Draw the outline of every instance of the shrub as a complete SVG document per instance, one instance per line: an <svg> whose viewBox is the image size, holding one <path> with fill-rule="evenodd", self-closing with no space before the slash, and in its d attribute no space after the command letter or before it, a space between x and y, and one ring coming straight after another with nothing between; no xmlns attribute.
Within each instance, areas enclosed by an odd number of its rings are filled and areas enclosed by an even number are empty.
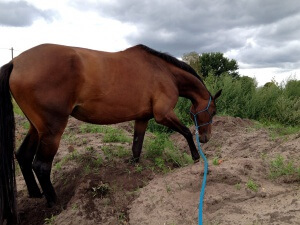
<svg viewBox="0 0 300 225"><path fill-rule="evenodd" d="M210 74L205 80L207 88L214 94L217 90L222 89L222 94L218 100L217 107L219 114L223 114L237 117L253 119L263 122L267 122L278 123L286 125L296 126L300 126L300 81L290 80L284 85L284 84L279 85L274 81L268 83L262 87L258 87L255 79L248 77L242 77L234 78L226 74L219 77L214 76L214 74Z"/></svg>

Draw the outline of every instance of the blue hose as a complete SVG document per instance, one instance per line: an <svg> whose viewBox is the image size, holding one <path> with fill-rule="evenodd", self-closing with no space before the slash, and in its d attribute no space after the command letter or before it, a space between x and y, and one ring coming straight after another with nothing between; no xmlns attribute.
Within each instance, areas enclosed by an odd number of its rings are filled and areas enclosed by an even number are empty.
<svg viewBox="0 0 300 225"><path fill-rule="evenodd" d="M202 185L200 194L199 203L198 220L198 225L203 225L203 204L205 191L206 181L208 169L208 163L207 159L204 154L201 147L199 139L199 135L197 131L196 132L196 137L198 146L198 150L200 154L204 161L204 173L202 181Z"/></svg>
<svg viewBox="0 0 300 225"><path fill-rule="evenodd" d="M196 138L199 152L204 161L204 173L202 181L202 185L200 195L199 203L198 220L198 225L203 225L203 204L205 191L206 181L208 170L208 163L207 159L204 154L200 144L199 135L199 127L205 126L211 124L212 122L212 116L209 112L208 110L211 103L212 97L210 96L207 107L203 110L197 111L199 112L194 113L191 111L189 112L193 115L195 124L196 132ZM210 121L202 124L198 125L197 119L197 115L204 112L206 112L208 113L210 117Z"/></svg>

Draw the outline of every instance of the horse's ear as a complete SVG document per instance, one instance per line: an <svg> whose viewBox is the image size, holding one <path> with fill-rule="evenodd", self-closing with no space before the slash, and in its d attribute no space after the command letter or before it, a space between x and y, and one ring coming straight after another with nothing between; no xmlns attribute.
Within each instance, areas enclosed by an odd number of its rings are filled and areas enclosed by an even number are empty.
<svg viewBox="0 0 300 225"><path fill-rule="evenodd" d="M221 95L222 91L222 89L220 90L215 94L214 99L215 100Z"/></svg>

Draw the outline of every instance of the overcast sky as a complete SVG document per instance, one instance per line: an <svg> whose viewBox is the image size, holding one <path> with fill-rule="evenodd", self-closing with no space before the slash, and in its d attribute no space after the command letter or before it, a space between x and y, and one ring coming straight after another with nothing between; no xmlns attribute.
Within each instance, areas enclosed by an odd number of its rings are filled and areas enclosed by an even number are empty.
<svg viewBox="0 0 300 225"><path fill-rule="evenodd" d="M15 56L27 49L42 43L53 43L76 46L108 51L118 51L140 43L145 44L154 49L180 57L185 53L195 51L199 53L208 52L223 52L226 57L238 60L241 75L255 76L260 86L274 78L279 82L291 75L300 80L300 1L296 0L200 0L80 0L22 0L18 1L0 0L0 65L9 61L11 57L9 48L13 47Z"/></svg>

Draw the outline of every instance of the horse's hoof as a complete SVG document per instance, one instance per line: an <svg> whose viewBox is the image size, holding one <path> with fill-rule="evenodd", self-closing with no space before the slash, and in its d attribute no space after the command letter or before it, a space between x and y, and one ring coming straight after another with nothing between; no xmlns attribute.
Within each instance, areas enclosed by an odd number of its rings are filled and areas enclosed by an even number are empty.
<svg viewBox="0 0 300 225"><path fill-rule="evenodd" d="M47 201L47 205L50 209L51 208L56 204L57 200L56 194L55 193L51 196L49 196L45 195Z"/></svg>
<svg viewBox="0 0 300 225"><path fill-rule="evenodd" d="M196 159L195 161L194 159L194 164L198 163L200 160L201 159Z"/></svg>
<svg viewBox="0 0 300 225"><path fill-rule="evenodd" d="M126 163L133 165L139 162L139 158L136 158L132 157L130 158L125 160Z"/></svg>
<svg viewBox="0 0 300 225"><path fill-rule="evenodd" d="M195 163L199 162L200 158L200 155L198 154L195 156L192 155L192 159L193 159Z"/></svg>

